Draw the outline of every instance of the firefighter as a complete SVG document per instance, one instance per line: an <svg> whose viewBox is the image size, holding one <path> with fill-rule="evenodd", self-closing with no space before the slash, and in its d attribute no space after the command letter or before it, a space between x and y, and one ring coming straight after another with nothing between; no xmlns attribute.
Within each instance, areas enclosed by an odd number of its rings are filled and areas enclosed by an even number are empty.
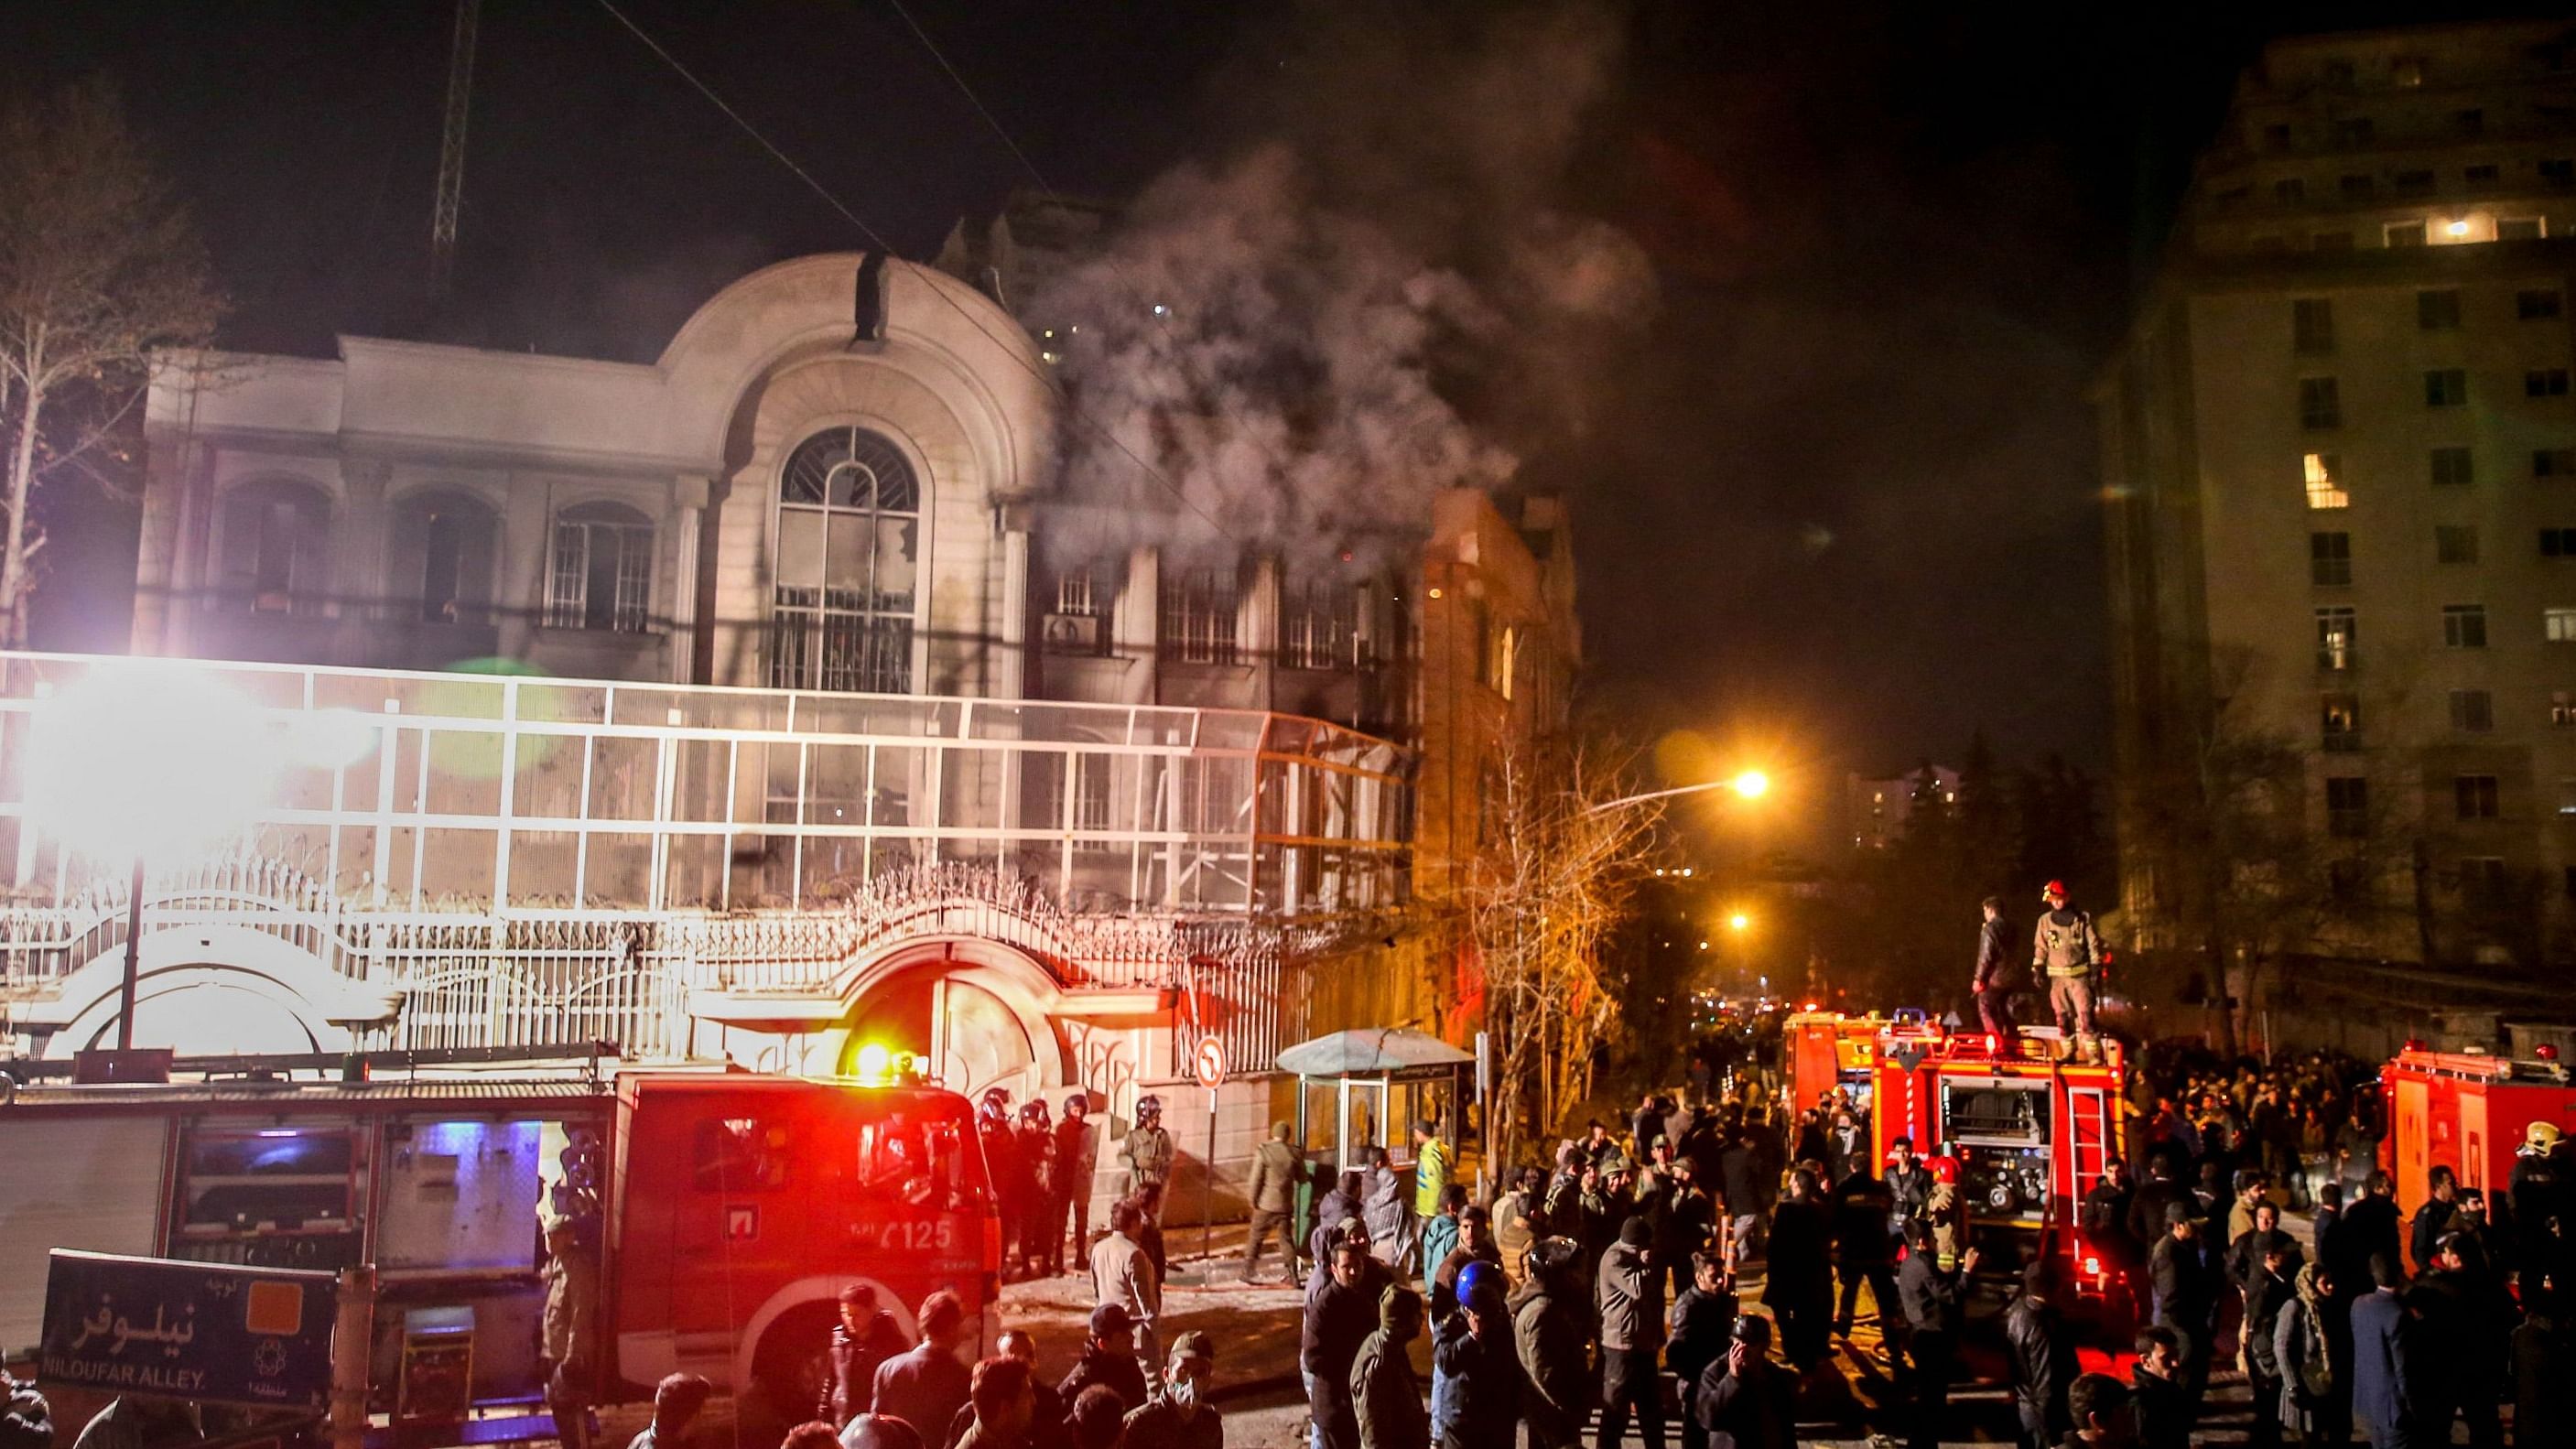
<svg viewBox="0 0 2576 1449"><path fill-rule="evenodd" d="M546 1366L545 1401L564 1449L590 1449L589 1412L593 1401L592 1374L598 1362L593 1355L599 1297L598 1265L580 1245L578 1222L555 1216L544 1224L544 1239L548 1257L543 1274L546 1287L541 1320L541 1343Z"/></svg>
<svg viewBox="0 0 2576 1449"><path fill-rule="evenodd" d="M1000 1225L1000 1243L1007 1270L1011 1252L1022 1240L1029 1205L1024 1176L1020 1168L1018 1146L1010 1114L1011 1095L1007 1090L995 1085L983 1093L976 1126L993 1189Z"/></svg>
<svg viewBox="0 0 2576 1449"><path fill-rule="evenodd" d="M2049 1000L2060 1037L2056 1055L2063 1062L2080 1045L2086 1061L2100 1061L2101 1047L2094 1025L2096 986L2104 953L2090 913L2070 908L2068 890L2062 881L2051 880L2041 895L2049 909L2041 915L2034 933L2033 971L2045 975L2049 983Z"/></svg>
<svg viewBox="0 0 2576 1449"><path fill-rule="evenodd" d="M1061 1210L1055 1204L1062 1187L1053 1163L1053 1128L1044 1099L1034 1098L1019 1108L1015 1145L1017 1168L1026 1202L1020 1237L1011 1245L1026 1277L1034 1277L1046 1269L1051 1240L1060 1245Z"/></svg>
<svg viewBox="0 0 2576 1449"><path fill-rule="evenodd" d="M1088 1261L1089 1242L1088 1223L1096 1170L1097 1146L1088 1118L1088 1093L1076 1092L1064 1098L1061 1116L1054 1129L1053 1165L1057 1187L1047 1264L1050 1275L1064 1271L1063 1246L1067 1216L1070 1220L1076 1272Z"/></svg>
<svg viewBox="0 0 2576 1449"><path fill-rule="evenodd" d="M1122 1152L1130 1174L1128 1192L1131 1197L1149 1187L1161 1188L1169 1179L1174 1160L1174 1147L1171 1136L1161 1125L1161 1104L1158 1096L1146 1094L1137 1102L1137 1124L1126 1137Z"/></svg>
<svg viewBox="0 0 2576 1449"><path fill-rule="evenodd" d="M2576 1187L2576 1179L2560 1149L2561 1131L2552 1123L2538 1120L2527 1125L2525 1143L2517 1153L2508 1188L2516 1266L2528 1281L2536 1282L2545 1275L2566 1283L2564 1232L2575 1225L2563 1222L2567 1200Z"/></svg>

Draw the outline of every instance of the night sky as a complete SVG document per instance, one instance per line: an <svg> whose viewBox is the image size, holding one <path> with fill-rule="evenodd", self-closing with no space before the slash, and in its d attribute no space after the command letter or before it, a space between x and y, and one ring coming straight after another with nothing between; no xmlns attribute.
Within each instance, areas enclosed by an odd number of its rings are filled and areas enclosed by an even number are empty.
<svg viewBox="0 0 2576 1449"><path fill-rule="evenodd" d="M2455 17L2423 6L1957 5L1637 3L1617 10L1628 40L1615 84L1588 122L1564 204L1625 229L1656 263L1661 303L1605 374L1585 432L1522 440L1529 475L1574 493L1590 702L1631 738L1687 726L1722 740L1775 741L1791 764L1877 772L1956 752L1982 726L2008 761L2058 749L2093 767L2107 763L2108 684L2093 432L2085 399L2237 73L2267 35ZM649 361L691 309L723 284L773 259L869 243L590 0L484 0L455 306L433 318L421 297L453 9L440 0L17 6L0 82L17 87L102 72L115 79L201 225L235 310L225 344L326 356L340 331ZM1200 0L905 0L1053 189L1122 196L1178 164L1374 104L1366 86L1336 87L1314 6L1225 7ZM986 216L1031 178L884 0L622 0L620 6L907 256L927 260L958 216ZM56 534L35 623L40 647L122 648L134 547L132 512L69 484L43 510Z"/></svg>

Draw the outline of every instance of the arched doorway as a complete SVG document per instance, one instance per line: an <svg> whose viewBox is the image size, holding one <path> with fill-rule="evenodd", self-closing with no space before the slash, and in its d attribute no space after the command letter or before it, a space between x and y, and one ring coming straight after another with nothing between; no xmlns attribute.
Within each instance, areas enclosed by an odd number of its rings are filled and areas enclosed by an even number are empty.
<svg viewBox="0 0 2576 1449"><path fill-rule="evenodd" d="M351 1026L390 1023L399 1012L399 999L383 988L341 977L310 953L267 933L240 926L203 926L146 933L141 942L134 1038L138 1046L171 1048L181 1056L337 1052L356 1046ZM66 978L56 998L22 1012L20 1027L45 1036L44 1056L55 1057L114 1043L121 1009L122 951L95 959Z"/></svg>
<svg viewBox="0 0 2576 1449"><path fill-rule="evenodd" d="M855 1071L857 1053L871 1043L921 1057L945 1085L974 1097L998 1084L1018 1102L1063 1086L1067 1082L1062 1044L1048 1013L1057 989L1051 977L1021 953L992 942L921 943L894 953L858 973L839 1069Z"/></svg>

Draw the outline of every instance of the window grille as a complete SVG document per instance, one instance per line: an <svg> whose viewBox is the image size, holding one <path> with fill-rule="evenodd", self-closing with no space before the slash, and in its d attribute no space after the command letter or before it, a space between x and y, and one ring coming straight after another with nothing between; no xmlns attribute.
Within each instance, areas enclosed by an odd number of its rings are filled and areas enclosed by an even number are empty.
<svg viewBox="0 0 2576 1449"><path fill-rule="evenodd" d="M1173 570L1165 574L1160 601L1162 647L1167 658L1187 663L1230 664L1237 662L1238 599L1233 574L1204 568Z"/></svg>
<svg viewBox="0 0 2576 1449"><path fill-rule="evenodd" d="M547 628L640 632L648 628L654 529L640 516L618 505L590 505L564 511L555 524L544 619Z"/></svg>
<svg viewBox="0 0 2576 1449"><path fill-rule="evenodd" d="M912 692L915 614L919 606L921 489L909 462L887 438L862 428L840 427L816 434L794 449L782 471L776 518L776 546L769 656L772 687L887 693Z"/></svg>

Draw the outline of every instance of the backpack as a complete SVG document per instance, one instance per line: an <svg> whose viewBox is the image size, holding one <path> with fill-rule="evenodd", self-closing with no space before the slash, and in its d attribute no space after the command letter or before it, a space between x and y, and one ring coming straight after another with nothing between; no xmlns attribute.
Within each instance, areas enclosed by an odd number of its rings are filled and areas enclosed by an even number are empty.
<svg viewBox="0 0 2576 1449"><path fill-rule="evenodd" d="M2323 1401L2333 1393L2334 1383L2322 1318L2311 1301L2301 1300L2295 1305L2300 1314L2303 1333L2307 1340L2307 1350L2303 1357L2299 1374L2301 1385L2312 1399Z"/></svg>

